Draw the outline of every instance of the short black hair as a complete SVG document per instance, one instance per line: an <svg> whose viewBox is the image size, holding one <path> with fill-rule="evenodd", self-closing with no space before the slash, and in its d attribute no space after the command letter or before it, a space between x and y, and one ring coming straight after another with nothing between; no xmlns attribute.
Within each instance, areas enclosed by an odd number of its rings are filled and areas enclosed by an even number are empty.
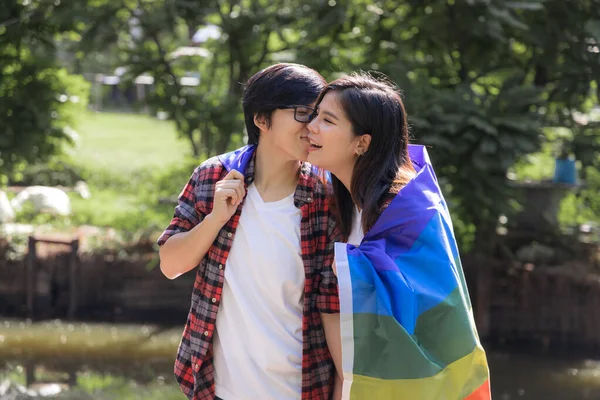
<svg viewBox="0 0 600 400"><path fill-rule="evenodd" d="M245 85L242 97L242 103L249 144L258 144L260 131L254 122L254 115L265 117L267 122L270 123L270 118L273 111L279 108L296 105L308 105L314 102L326 85L326 81L317 71L304 65L292 63L279 63L259 71L250 78Z"/></svg>

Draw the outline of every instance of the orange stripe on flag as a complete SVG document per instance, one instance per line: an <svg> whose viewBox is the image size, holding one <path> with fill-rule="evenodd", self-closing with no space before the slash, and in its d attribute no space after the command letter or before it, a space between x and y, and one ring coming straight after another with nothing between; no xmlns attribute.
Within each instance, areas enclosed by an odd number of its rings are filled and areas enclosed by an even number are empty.
<svg viewBox="0 0 600 400"><path fill-rule="evenodd" d="M490 383L488 379L484 384L483 384L476 390L463 400L491 400Z"/></svg>

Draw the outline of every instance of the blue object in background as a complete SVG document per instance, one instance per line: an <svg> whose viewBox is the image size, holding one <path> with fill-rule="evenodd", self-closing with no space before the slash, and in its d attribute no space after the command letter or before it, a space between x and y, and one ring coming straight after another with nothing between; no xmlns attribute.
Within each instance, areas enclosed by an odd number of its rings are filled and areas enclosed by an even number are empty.
<svg viewBox="0 0 600 400"><path fill-rule="evenodd" d="M555 159L555 171L553 181L556 183L577 184L577 172L576 168L575 159Z"/></svg>

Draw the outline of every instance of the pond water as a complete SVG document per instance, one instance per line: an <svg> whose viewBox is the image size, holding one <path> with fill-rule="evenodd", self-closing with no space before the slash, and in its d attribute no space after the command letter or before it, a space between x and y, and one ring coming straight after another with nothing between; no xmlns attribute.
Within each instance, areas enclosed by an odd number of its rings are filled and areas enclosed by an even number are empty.
<svg viewBox="0 0 600 400"><path fill-rule="evenodd" d="M182 328L164 327L148 325L125 325L74 323L57 321L33 323L28 321L0 320L0 399L15 400L38 398L75 399L172 400L185 400L173 378L172 367ZM530 355L488 349L493 395L494 400L577 400L600 399L600 360Z"/></svg>

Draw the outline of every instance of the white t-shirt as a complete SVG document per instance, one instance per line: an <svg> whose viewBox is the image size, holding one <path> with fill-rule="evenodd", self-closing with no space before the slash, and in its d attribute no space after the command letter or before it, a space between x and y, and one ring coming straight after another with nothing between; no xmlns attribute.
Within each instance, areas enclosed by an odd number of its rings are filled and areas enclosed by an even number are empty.
<svg viewBox="0 0 600 400"><path fill-rule="evenodd" d="M301 210L295 207L293 194L279 201L264 203L254 184L250 184L234 239L225 267L222 299L216 319L216 331L213 344L216 395L225 400L248 400L263 399L288 400L301 398L302 376L302 319L305 276L301 253L301 238L300 234Z"/></svg>
<svg viewBox="0 0 600 400"><path fill-rule="evenodd" d="M357 246L359 246L364 236L361 219L362 217L362 210L359 210L355 204L354 208L353 215L352 229L348 239L348 243Z"/></svg>

